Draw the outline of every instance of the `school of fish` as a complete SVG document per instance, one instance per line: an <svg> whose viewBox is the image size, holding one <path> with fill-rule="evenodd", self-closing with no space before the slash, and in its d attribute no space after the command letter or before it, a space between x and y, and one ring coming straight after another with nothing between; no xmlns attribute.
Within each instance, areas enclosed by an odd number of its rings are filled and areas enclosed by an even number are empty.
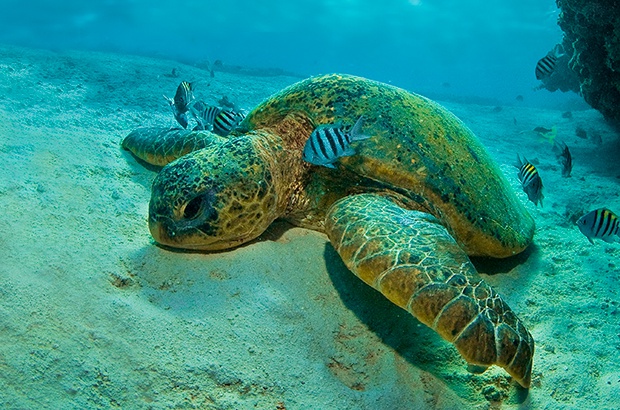
<svg viewBox="0 0 620 410"><path fill-rule="evenodd" d="M206 130L211 131L221 136L226 136L232 132L235 128L246 116L243 112L229 107L225 108L213 105L209 105L201 100L196 100L194 94L195 82L182 81L177 88L174 98L169 98L164 95L172 110L175 119L185 130L189 125L189 120L187 113L189 112L197 123L192 130ZM228 102L227 97L223 97L219 102Z"/></svg>

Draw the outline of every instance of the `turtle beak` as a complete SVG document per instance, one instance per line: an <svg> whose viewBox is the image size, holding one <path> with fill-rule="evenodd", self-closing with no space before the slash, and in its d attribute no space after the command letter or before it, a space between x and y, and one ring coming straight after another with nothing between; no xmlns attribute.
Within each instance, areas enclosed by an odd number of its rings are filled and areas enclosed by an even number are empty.
<svg viewBox="0 0 620 410"><path fill-rule="evenodd" d="M232 248L240 245L246 241L227 238L222 239L217 236L211 236L202 231L205 226L193 226L190 224L180 223L167 216L151 211L148 222L150 232L154 240L160 245L167 247L182 249L208 251L214 251Z"/></svg>
<svg viewBox="0 0 620 410"><path fill-rule="evenodd" d="M149 229L152 236L155 241L160 244L170 246L175 246L175 245L172 239L174 237L174 233L164 225L164 219L160 218L155 214L151 213L149 216Z"/></svg>

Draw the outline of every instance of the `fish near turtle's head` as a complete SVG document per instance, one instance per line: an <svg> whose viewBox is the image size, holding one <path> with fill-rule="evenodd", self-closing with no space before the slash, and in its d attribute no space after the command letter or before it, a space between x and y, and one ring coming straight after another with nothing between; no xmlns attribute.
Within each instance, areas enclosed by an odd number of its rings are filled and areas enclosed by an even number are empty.
<svg viewBox="0 0 620 410"><path fill-rule="evenodd" d="M177 248L200 250L220 250L232 248L256 238L279 216L277 194L269 165L258 152L252 138L240 137L229 139L218 144L186 155L164 167L153 182L151 200L149 206L149 228L154 239L160 244Z"/></svg>

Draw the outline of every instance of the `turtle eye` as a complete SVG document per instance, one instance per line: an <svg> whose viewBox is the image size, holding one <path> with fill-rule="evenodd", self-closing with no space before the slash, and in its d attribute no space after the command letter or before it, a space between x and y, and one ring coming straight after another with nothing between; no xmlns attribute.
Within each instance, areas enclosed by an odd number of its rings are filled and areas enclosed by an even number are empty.
<svg viewBox="0 0 620 410"><path fill-rule="evenodd" d="M183 212L184 218L190 220L195 218L199 215L203 202L203 196L201 195L194 198L188 202Z"/></svg>

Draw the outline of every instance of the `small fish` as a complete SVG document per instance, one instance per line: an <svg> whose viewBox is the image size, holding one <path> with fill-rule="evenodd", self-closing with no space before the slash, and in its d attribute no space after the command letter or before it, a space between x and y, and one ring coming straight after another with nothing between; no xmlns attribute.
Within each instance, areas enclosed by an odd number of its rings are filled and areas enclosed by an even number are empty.
<svg viewBox="0 0 620 410"><path fill-rule="evenodd" d="M226 136L231 133L234 129L245 117L244 113L231 110L221 110L218 114L213 121L213 132L221 136Z"/></svg>
<svg viewBox="0 0 620 410"><path fill-rule="evenodd" d="M349 132L345 132L342 126L335 124L327 124L318 126L312 133L306 142L303 152L303 159L311 164L324 166L330 168L336 168L333 164L338 158L354 155L356 151L349 145L355 141L360 141L371 137L360 133L363 125L363 116L360 117Z"/></svg>
<svg viewBox="0 0 620 410"><path fill-rule="evenodd" d="M171 73L167 73L163 75L166 77L173 78L177 78L179 77L178 72L176 68L172 68Z"/></svg>
<svg viewBox="0 0 620 410"><path fill-rule="evenodd" d="M529 200L537 206L539 202L542 208L543 205L542 201L544 197L542 190L543 186L542 180L535 166L531 164L524 156L523 161L518 154L517 157L517 163L514 165L519 169L518 178L522 184L523 190L527 195Z"/></svg>
<svg viewBox="0 0 620 410"><path fill-rule="evenodd" d="M179 112L184 113L188 111L189 105L194 98L193 93L193 88L194 83L190 83L186 81L182 81L177 88L173 101L176 108Z"/></svg>
<svg viewBox="0 0 620 410"><path fill-rule="evenodd" d="M185 129L186 129L189 123L188 118L186 113L180 113L173 111L174 116L178 123Z"/></svg>
<svg viewBox="0 0 620 410"><path fill-rule="evenodd" d="M522 102L523 100L524 102L524 98L523 95L517 95L515 99L518 101Z"/></svg>
<svg viewBox="0 0 620 410"><path fill-rule="evenodd" d="M588 138L587 131L583 128L581 126L577 126L575 129L575 135L580 138L585 139L587 139Z"/></svg>
<svg viewBox="0 0 620 410"><path fill-rule="evenodd" d="M173 115L176 120L184 129L187 128L188 124L189 124L186 112L181 112L177 110L174 104L172 99L170 99L164 95L164 98L169 102Z"/></svg>
<svg viewBox="0 0 620 410"><path fill-rule="evenodd" d="M538 126L533 129L534 131L542 134L551 132L553 130L549 129L545 128L545 127Z"/></svg>
<svg viewBox="0 0 620 410"><path fill-rule="evenodd" d="M182 81L177 88L174 98L170 98L164 95L164 97L168 102L173 112L174 117L180 125L186 128L188 124L187 116L186 114L189 109L189 105L194 98L193 93L193 84L186 81Z"/></svg>
<svg viewBox="0 0 620 410"><path fill-rule="evenodd" d="M568 119L572 119L573 117L573 115L571 111L567 111L563 112L561 116L562 116L562 118Z"/></svg>
<svg viewBox="0 0 620 410"><path fill-rule="evenodd" d="M606 208L599 208L584 215L577 221L577 225L582 234L584 234L593 245L594 243L593 238L600 239L606 242L611 243L615 241L619 243L620 239L618 235L620 228L620 223L618 218L613 212Z"/></svg>
<svg viewBox="0 0 620 410"><path fill-rule="evenodd" d="M561 44L556 44L556 46L545 56L538 61L536 65L535 71L535 75L537 80L541 80L551 75L555 69L557 63L557 59L564 56L564 50Z"/></svg>
<svg viewBox="0 0 620 410"><path fill-rule="evenodd" d="M550 129L545 128L540 126L535 128L532 130L539 134L540 137L547 140L550 144L554 144L556 136L557 136L557 128L558 127L554 126Z"/></svg>
<svg viewBox="0 0 620 410"><path fill-rule="evenodd" d="M205 130L212 131L214 122L217 116L221 113L222 109L218 107L208 105L202 101L198 101L191 106L190 110L197 124L194 130Z"/></svg>
<svg viewBox="0 0 620 410"><path fill-rule="evenodd" d="M218 104L223 107L231 109L237 112L238 108L233 102L231 102L227 96L223 96L219 101L218 99Z"/></svg>
<svg viewBox="0 0 620 410"><path fill-rule="evenodd" d="M570 177L571 172L573 164L572 163L572 156L567 145L564 142L560 143L556 142L554 146L554 150L562 166L562 177Z"/></svg>

